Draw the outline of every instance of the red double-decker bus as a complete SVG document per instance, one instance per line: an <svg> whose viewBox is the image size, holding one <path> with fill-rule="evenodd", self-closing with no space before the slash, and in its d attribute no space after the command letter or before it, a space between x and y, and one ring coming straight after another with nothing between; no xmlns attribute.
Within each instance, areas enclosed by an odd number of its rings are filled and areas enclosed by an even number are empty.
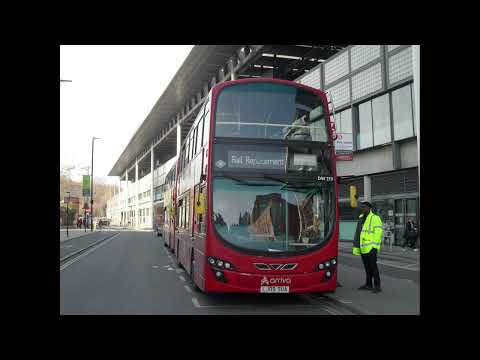
<svg viewBox="0 0 480 360"><path fill-rule="evenodd" d="M221 83L212 88L208 97L198 114L184 142L177 162L171 226L167 232L170 240L166 242L180 264L191 277L197 289L206 292L299 293L336 291L338 243L338 212L334 132L325 92L290 81L266 78L255 78Z"/></svg>
<svg viewBox="0 0 480 360"><path fill-rule="evenodd" d="M175 163L167 173L163 187L164 191L163 201L164 207L164 213L163 232L161 232L166 246L171 249L173 249L174 240L175 232L175 206L174 199L176 183L176 165Z"/></svg>

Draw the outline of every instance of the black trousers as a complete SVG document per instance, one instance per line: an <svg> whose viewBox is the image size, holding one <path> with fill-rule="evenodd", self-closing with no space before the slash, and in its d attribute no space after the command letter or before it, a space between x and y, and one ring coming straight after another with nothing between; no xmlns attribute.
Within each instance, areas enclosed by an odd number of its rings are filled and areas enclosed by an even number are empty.
<svg viewBox="0 0 480 360"><path fill-rule="evenodd" d="M375 285L376 288L380 288L380 279L379 272L377 264L377 249L373 248L368 254L362 254L361 256L365 270L366 274L366 285L371 286ZM371 283L373 279L373 284Z"/></svg>

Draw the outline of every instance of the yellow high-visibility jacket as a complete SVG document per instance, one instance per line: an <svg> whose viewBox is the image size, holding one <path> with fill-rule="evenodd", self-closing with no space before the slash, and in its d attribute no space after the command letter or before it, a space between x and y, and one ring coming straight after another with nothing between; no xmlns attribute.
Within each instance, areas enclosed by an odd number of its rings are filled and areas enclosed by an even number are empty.
<svg viewBox="0 0 480 360"><path fill-rule="evenodd" d="M356 255L366 254L370 252L372 248L376 248L379 253L380 248L383 230L382 222L381 217L377 215L370 211L363 225L360 235L360 248L356 247L353 247L353 254ZM362 214L360 217L364 216Z"/></svg>

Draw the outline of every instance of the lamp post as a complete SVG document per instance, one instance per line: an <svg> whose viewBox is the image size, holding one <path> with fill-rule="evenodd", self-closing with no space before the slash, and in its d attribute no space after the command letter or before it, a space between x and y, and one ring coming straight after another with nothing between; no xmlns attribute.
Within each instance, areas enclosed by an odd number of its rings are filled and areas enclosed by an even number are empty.
<svg viewBox="0 0 480 360"><path fill-rule="evenodd" d="M91 227L91 232L93 232L93 213L94 215L93 206L94 201L93 197L94 193L93 192L93 169L94 149L94 140L99 139L101 139L102 138L92 137L92 150L91 169L91 190L90 188L91 194L91 205L90 209Z"/></svg>
<svg viewBox="0 0 480 360"><path fill-rule="evenodd" d="M67 237L69 237L69 223L68 225L69 219L69 206L70 196L70 192L65 192L68 194L67 207L67 220L66 218L67 226Z"/></svg>

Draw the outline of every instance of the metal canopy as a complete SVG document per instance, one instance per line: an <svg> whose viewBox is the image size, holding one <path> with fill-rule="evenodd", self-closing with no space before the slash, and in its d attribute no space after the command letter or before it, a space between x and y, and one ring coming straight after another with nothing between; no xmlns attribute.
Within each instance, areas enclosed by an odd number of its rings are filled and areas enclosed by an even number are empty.
<svg viewBox="0 0 480 360"><path fill-rule="evenodd" d="M127 168L131 166L137 157L141 157L146 149L159 134L162 129L169 128L169 124L175 116L182 112L187 102L201 91L203 97L203 87L215 77L217 82L224 80L218 78L220 69L224 69L224 76L228 71L227 62L232 58L237 58L244 45L195 45L164 92L156 103L143 123L137 130L110 172L108 176L122 176ZM322 45L308 44L306 45L260 45L261 50L256 56L251 56L244 62L240 61L236 69L237 79L252 77L271 77L289 80L294 80L349 45ZM154 159L163 163L172 157L176 155L176 124L169 131L165 137L154 149L155 153ZM182 130L181 139L183 140L195 118L196 110L182 122Z"/></svg>
<svg viewBox="0 0 480 360"><path fill-rule="evenodd" d="M262 52L262 55L245 66L239 74L239 78L258 77L273 77L288 80L293 80L297 78L326 60L344 48L349 45L315 45L266 45Z"/></svg>
<svg viewBox="0 0 480 360"><path fill-rule="evenodd" d="M121 155L108 175L111 176L122 176L125 170L145 148L158 134L161 129L166 127L169 121L176 115L189 99L193 97L198 91L202 89L203 85L216 75L221 64L225 64L240 46L241 45L196 45L191 51L164 92L154 106L145 120L135 133ZM174 155L177 148L174 147Z"/></svg>

